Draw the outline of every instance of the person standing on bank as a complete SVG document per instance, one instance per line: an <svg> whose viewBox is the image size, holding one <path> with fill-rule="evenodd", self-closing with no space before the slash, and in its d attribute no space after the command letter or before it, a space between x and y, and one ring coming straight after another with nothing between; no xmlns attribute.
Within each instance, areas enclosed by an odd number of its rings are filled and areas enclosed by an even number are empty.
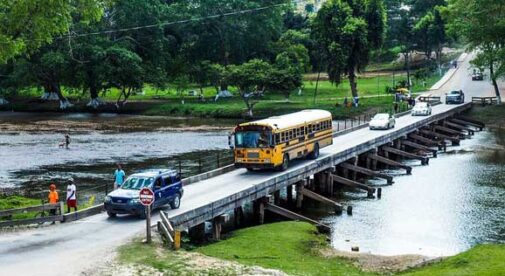
<svg viewBox="0 0 505 276"><path fill-rule="evenodd" d="M55 184L51 184L49 187L49 189L48 200L49 204L57 204L59 200L58 192L56 190L56 186ZM56 209L51 209L49 212L51 216L57 215L56 214Z"/></svg>
<svg viewBox="0 0 505 276"><path fill-rule="evenodd" d="M67 187L66 196L67 208L67 212L70 213L70 209L73 208L74 208L75 211L77 211L76 192L76 186L75 186L73 178L71 178L69 183Z"/></svg>
<svg viewBox="0 0 505 276"><path fill-rule="evenodd" d="M119 164L117 164L117 168L114 173L114 179L115 177L114 185L114 189L118 189L123 183L125 179L125 173L122 169L121 165Z"/></svg>

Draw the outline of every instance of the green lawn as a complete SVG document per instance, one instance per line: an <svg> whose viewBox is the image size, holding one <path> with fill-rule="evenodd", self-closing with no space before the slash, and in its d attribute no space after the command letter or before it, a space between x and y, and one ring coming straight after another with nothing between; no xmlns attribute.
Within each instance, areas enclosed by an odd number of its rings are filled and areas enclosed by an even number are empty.
<svg viewBox="0 0 505 276"><path fill-rule="evenodd" d="M31 206L40 205L42 200L36 199L19 196L9 196L7 197L0 197L0 210L4 210L11 209L27 207ZM21 213L15 214L10 218L0 218L0 220L13 219L20 219L33 218L37 212L29 212L27 213Z"/></svg>
<svg viewBox="0 0 505 276"><path fill-rule="evenodd" d="M466 275L471 276L476 275L483 276L488 275L490 276L505 275L505 245L501 244L502 245L479 245L473 248L468 251L446 259L439 263L408 271L401 275L418 276L451 275L456 275L461 276Z"/></svg>
<svg viewBox="0 0 505 276"><path fill-rule="evenodd" d="M315 227L307 223L297 222L280 222L235 231L231 237L223 241L205 246L195 249L199 252L214 257L235 261L247 265L255 265L267 268L278 269L290 274L297 275L370 275L372 274L362 272L348 261L340 258L327 258L321 257L317 250L326 246L326 236L322 235L317 235Z"/></svg>
<svg viewBox="0 0 505 276"><path fill-rule="evenodd" d="M290 274L299 275L369 275L370 273L362 272L343 258L326 258L318 254L318 249L328 246L324 236L316 234L316 228L310 224L299 222L281 222L243 229L234 232L230 238L222 241L195 249L206 255L233 261L248 265L257 265L267 268L278 269ZM446 259L441 262L396 274L398 275L498 275L505 275L505 245L479 245L468 251Z"/></svg>
<svg viewBox="0 0 505 276"><path fill-rule="evenodd" d="M312 80L305 80L301 95L295 91L287 101L284 96L278 93L267 92L254 107L254 117L258 118L283 114L309 108L316 108L331 111L336 118L346 118L365 113L373 113L379 110L390 110L392 106L393 96L386 93L386 88L394 85L392 75L378 77L362 78L358 79L358 87L360 95L360 108L345 108L341 105L346 97L351 101L351 94L349 84L345 79L337 88L327 80L319 81L317 97L314 103L314 94L316 82ZM121 112L150 115L184 116L227 118L242 118L246 113L245 104L233 87L229 88L236 96L226 99L222 98L214 102L215 89L209 86L203 90L207 101L203 102L197 97L178 96L173 88L160 91L149 86L145 86L143 95L133 95ZM6 106L7 110L28 111L50 111L58 108L56 104L35 103L31 101L17 101L13 100L11 105ZM66 91L72 102L77 105L69 111L91 111L86 105L88 100L87 96L80 93L76 94ZM37 89L31 88L20 92L18 98L23 99L30 99L41 94ZM417 84L411 89L415 92L424 91L438 80L439 76L434 76L426 81L426 87ZM101 97L112 104L117 99L118 93L117 89L113 89ZM114 112L116 107L109 103L107 108L98 110L100 112ZM395 75L395 83L406 77ZM195 90L200 91L194 87L186 90Z"/></svg>
<svg viewBox="0 0 505 276"><path fill-rule="evenodd" d="M241 275L229 265L217 269L193 260L198 257L192 254L197 253L221 259L239 263L248 267L259 266L264 268L280 270L291 275L380 275L372 272L365 272L354 265L354 260L338 257L327 257L320 254L321 250L329 247L325 235L318 234L316 229L313 225L303 222L288 221L263 225L237 230L221 241L197 247L175 251L168 249L157 240L150 245L144 244L138 239L119 248L119 261L125 264L133 264L151 267L160 272L176 275ZM392 275L424 275L428 276L449 275L467 276L480 275L505 275L505 245L480 245L458 255L446 258L439 262L397 273ZM206 263L214 263L213 260Z"/></svg>

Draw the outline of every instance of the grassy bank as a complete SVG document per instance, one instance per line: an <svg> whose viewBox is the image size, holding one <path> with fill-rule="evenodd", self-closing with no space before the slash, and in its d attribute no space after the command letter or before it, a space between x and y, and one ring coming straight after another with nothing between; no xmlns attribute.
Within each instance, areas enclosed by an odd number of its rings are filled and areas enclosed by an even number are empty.
<svg viewBox="0 0 505 276"><path fill-rule="evenodd" d="M319 254L319 250L327 247L326 236L322 235L317 235L315 227L307 223L295 222L281 222L244 229L234 232L232 237L221 242L205 246L197 249L197 251L207 255L228 260L233 260L246 265L256 265L267 268L279 269L289 274L300 275L367 275L367 273L361 272L348 261L338 258L327 258L323 257Z"/></svg>
<svg viewBox="0 0 505 276"><path fill-rule="evenodd" d="M467 113L467 116L480 121L491 127L504 128L505 126L505 105L500 105L484 106L484 107L476 105Z"/></svg>
<svg viewBox="0 0 505 276"><path fill-rule="evenodd" d="M416 268L398 272L384 271L381 261L386 265L390 265L391 257L371 256L372 263L377 267L377 271L369 268L365 272L358 265L359 261L352 255L346 258L328 254L331 250L326 241L326 236L318 234L314 226L301 222L281 222L243 229L233 232L230 237L222 241L197 248L191 251L181 250L176 252L165 249L159 241L155 241L152 245L146 245L138 240L119 249L119 260L124 265L137 265L139 270L152 269L156 272L162 272L173 275L185 274L190 275L239 275L246 274L256 267L277 270L292 275L377 275L379 272L397 275L505 275L505 245L480 245L455 256L446 258L441 261ZM206 259L205 255L212 259Z"/></svg>
<svg viewBox="0 0 505 276"><path fill-rule="evenodd" d="M0 210L4 210L11 209L27 207L41 204L41 201L38 199L29 198L21 196L8 196L6 197L0 197ZM36 213L34 212L30 212L28 213L23 213L15 214L9 219L23 219L30 218L34 217ZM0 220L4 220L9 218L0 218Z"/></svg>
<svg viewBox="0 0 505 276"><path fill-rule="evenodd" d="M393 96L385 93L387 87L393 86L393 75L388 75L376 77L363 77L358 80L358 86L360 93L360 108L346 108L342 106L345 97L351 100L351 94L348 82L344 82L336 87L326 80L319 81L318 91L314 101L316 81L309 79L305 80L301 94L294 92L287 101L281 94L269 92L264 95L254 109L254 116L258 118L282 114L308 108L318 108L330 111L338 118L352 117L356 115L381 109L390 109L393 101ZM187 116L225 118L242 118L246 111L244 102L236 93L234 88L230 87L234 97L214 101L215 89L210 87L204 89L205 102L194 96L180 96L174 89L158 90L148 86L144 88L142 94L133 95L127 104L122 108L121 113L134 114L173 116ZM20 92L18 96L10 100L11 104L0 106L0 110L38 112L50 112L58 111L58 102L46 102L38 100L42 92L35 89L27 89ZM108 103L95 110L86 106L88 99L86 95L78 94L72 94L68 91L64 92L75 106L65 112L119 112L114 104L119 92L113 89L100 97ZM411 89L415 92L424 91L438 80L439 76L433 76L426 81L426 87L418 84ZM405 76L397 75L394 79L395 83L405 78ZM186 90L199 90L195 87L191 87Z"/></svg>

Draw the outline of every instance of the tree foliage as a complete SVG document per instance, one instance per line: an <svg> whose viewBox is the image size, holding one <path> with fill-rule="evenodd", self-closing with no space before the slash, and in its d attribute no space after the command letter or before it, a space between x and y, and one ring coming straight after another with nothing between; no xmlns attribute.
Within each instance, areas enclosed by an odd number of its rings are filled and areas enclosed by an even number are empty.
<svg viewBox="0 0 505 276"><path fill-rule="evenodd" d="M360 0L330 0L324 3L313 22L313 30L316 39L320 44L324 46L328 61L328 74L332 82L339 84L343 75L347 75L350 83L353 96L358 96L356 80L356 72L360 72L368 63L371 50L378 47L382 44L384 37L383 32L385 28L385 11L381 0L372 0L368 1Z"/></svg>
<svg viewBox="0 0 505 276"><path fill-rule="evenodd" d="M497 79L505 76L505 2L498 0L449 0L449 5L443 12L449 20L448 28L450 33L462 37L468 44L468 50L477 50L477 55L473 63L480 67L487 67L490 71L491 80L495 89L496 96L500 98L499 88L497 83Z"/></svg>
<svg viewBox="0 0 505 276"><path fill-rule="evenodd" d="M103 0L62 0L46 1L26 0L22 1L0 0L0 43L2 51L0 51L0 64L14 57L24 53L32 53L40 47L53 41L54 37L60 35L68 33L74 18L79 18L79 21L85 24L94 21L98 21L101 17L105 8L109 1Z"/></svg>

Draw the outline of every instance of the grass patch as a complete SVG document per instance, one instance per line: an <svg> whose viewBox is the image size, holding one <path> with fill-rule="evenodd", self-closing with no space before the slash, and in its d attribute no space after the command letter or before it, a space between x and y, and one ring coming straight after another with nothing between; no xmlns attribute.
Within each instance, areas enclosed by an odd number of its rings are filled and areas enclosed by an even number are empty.
<svg viewBox="0 0 505 276"><path fill-rule="evenodd" d="M4 210L20 208L38 205L42 205L40 199L36 199L19 196L10 196L6 197L0 197L0 210ZM33 218L37 212L27 212L23 213L18 213L8 217L0 218L1 221L5 220L16 219L20 219Z"/></svg>
<svg viewBox="0 0 505 276"><path fill-rule="evenodd" d="M501 104L502 105L491 105L482 107L482 106L475 105L466 115L470 117L483 122L488 125L501 128L505 125L505 105Z"/></svg>
<svg viewBox="0 0 505 276"><path fill-rule="evenodd" d="M287 101L282 94L268 91L254 108L254 117L259 118L283 114L309 108L315 108L328 110L337 118L347 118L368 112L372 113L377 110L392 109L393 96L386 94L386 88L393 86L393 77L387 75L378 77L363 77L358 80L358 87L360 95L360 108L345 108L341 106L346 96L351 102L351 92L348 82L344 80L338 87L325 80L319 81L317 96L314 102L314 94L316 82L312 80L305 80L301 94L294 92ZM243 118L246 113L245 105L242 99L238 96L234 87L229 88L236 96L226 99L221 98L215 103L214 98L216 92L214 88L208 87L204 88L205 103L195 97L177 95L175 89L158 90L148 85L143 88L143 93L131 96L129 102L120 112L132 114L182 116L206 117L223 118ZM31 88L19 92L18 98L11 100L11 104L5 106L2 110L31 111L37 111L41 112L58 110L58 103L46 103L29 100L40 96L41 91ZM68 110L74 112L118 112L113 104L94 110L86 107L87 95L71 93L71 91L64 89L75 106ZM426 81L426 88L419 83L412 87L413 93L425 90L437 81L441 77L433 76ZM108 102L113 102L117 99L118 91L113 89L100 96ZM403 75L397 75L394 79L397 82L407 78ZM196 90L199 94L199 89L193 87L186 90ZM183 99L185 104L181 104ZM336 107L337 103L341 107Z"/></svg>
<svg viewBox="0 0 505 276"><path fill-rule="evenodd" d="M267 268L278 269L290 274L297 275L372 275L360 271L349 262L340 258L324 258L318 254L318 249L326 247L326 237L322 235L317 235L315 227L307 223L299 222L279 222L235 231L231 237L223 241L198 248L195 250L201 253L214 257L235 261L247 265L255 265Z"/></svg>
<svg viewBox="0 0 505 276"><path fill-rule="evenodd" d="M434 264L409 271L401 275L417 276L448 275L466 275L470 276L477 275L505 275L505 245L478 245L470 250L446 259L439 263Z"/></svg>
<svg viewBox="0 0 505 276"><path fill-rule="evenodd" d="M134 275L147 275L145 269L146 266L166 275L214 275L218 276L235 275L243 274L244 271L231 266L221 266L217 267L202 265L196 265L191 262L195 260L195 257L182 250L175 252L166 248L160 241L155 239L152 244L146 244L137 239L126 245L121 246L118 250L118 256L120 263L137 266L138 271L135 271Z"/></svg>
<svg viewBox="0 0 505 276"><path fill-rule="evenodd" d="M172 275L238 275L247 274L248 267L255 266L283 271L291 275L379 275L371 272L365 272L354 266L349 259L338 257L325 257L319 254L320 250L328 247L326 236L318 234L315 227L307 223L290 221L263 225L234 231L229 238L219 242L194 248L191 253L185 250L176 251L168 250L156 239L151 245L147 245L138 240L123 246L118 249L120 263L140 266L140 271L147 266L165 274ZM505 275L505 245L478 245L468 251L445 259L440 262L393 274L394 275L423 276L452 275ZM195 259L202 258L194 253L200 253L208 256L239 263L246 267L239 268L231 263L225 263L218 266L208 266L209 262L200 262Z"/></svg>

